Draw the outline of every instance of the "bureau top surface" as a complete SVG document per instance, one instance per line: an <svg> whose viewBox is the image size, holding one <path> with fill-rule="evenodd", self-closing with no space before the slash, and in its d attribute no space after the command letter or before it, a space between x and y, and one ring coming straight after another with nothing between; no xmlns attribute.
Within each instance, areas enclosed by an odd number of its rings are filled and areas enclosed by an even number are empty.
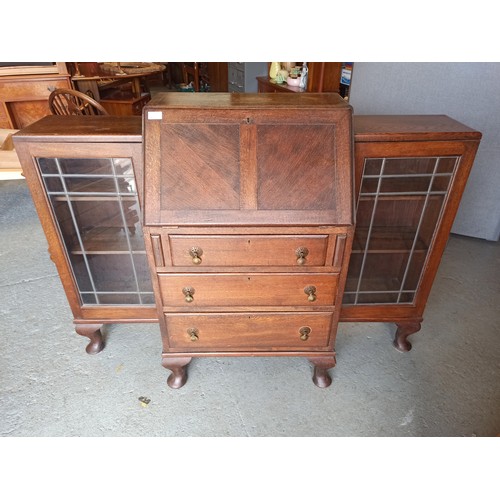
<svg viewBox="0 0 500 500"><path fill-rule="evenodd" d="M446 140L481 140L481 133L445 115L359 115L353 114L353 121L354 136L356 142L378 142Z"/></svg>
<svg viewBox="0 0 500 500"><path fill-rule="evenodd" d="M336 93L303 93L299 94L291 93L189 93L164 92L158 94L146 105L146 109L168 108L175 109L256 109L279 108L299 109L312 108L327 108L350 109L349 104Z"/></svg>
<svg viewBox="0 0 500 500"><path fill-rule="evenodd" d="M36 140L42 142L142 142L142 120L140 116L117 117L100 115L96 116L82 116L78 115L66 116L49 115L43 118L17 132L14 136L14 141L31 141Z"/></svg>

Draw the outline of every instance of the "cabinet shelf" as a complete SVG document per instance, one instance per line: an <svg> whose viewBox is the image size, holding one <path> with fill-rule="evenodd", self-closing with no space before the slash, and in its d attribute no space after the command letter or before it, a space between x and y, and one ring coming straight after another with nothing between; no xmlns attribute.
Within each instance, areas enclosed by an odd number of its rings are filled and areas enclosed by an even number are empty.
<svg viewBox="0 0 500 500"><path fill-rule="evenodd" d="M361 227L357 226L353 243L352 253L409 253L412 249L415 236L415 228L401 227L372 227L368 249L366 249L366 245L369 229L368 227ZM426 252L428 248L424 241L418 237L413 252Z"/></svg>
<svg viewBox="0 0 500 500"><path fill-rule="evenodd" d="M55 194L48 192L47 194L52 197L53 201L65 201L69 200L75 202L81 202L79 201L89 202L117 201L120 197L129 198L132 202L135 197L135 193L119 193L115 194L103 193L93 193L90 195L86 195L76 194L69 192L65 194Z"/></svg>
<svg viewBox="0 0 500 500"><path fill-rule="evenodd" d="M107 228L98 227L82 233L82 241L85 251L83 252L81 248L77 246L71 249L71 253L76 254L133 254L145 254L142 232L131 234L131 230L127 236L124 229L115 227Z"/></svg>
<svg viewBox="0 0 500 500"><path fill-rule="evenodd" d="M444 196L448 193L445 191L434 191L427 194L428 193L416 192L406 192L370 193L359 193L360 200L372 200L377 197L382 199L386 201L394 201L417 200L425 200L428 196L429 200Z"/></svg>

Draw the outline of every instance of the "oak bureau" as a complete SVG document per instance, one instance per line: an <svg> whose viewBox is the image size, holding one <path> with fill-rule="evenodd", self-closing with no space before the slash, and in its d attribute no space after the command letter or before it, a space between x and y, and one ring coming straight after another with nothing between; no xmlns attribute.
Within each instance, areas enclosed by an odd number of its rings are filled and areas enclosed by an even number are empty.
<svg viewBox="0 0 500 500"><path fill-rule="evenodd" d="M354 229L352 110L338 94L289 94L165 93L157 96L144 108L144 235L158 311L163 347L162 364L172 372L168 379L169 387L180 388L187 380L187 365L194 356L299 356L308 358L314 366L313 382L321 388L332 383L327 370L335 366L335 340Z"/></svg>

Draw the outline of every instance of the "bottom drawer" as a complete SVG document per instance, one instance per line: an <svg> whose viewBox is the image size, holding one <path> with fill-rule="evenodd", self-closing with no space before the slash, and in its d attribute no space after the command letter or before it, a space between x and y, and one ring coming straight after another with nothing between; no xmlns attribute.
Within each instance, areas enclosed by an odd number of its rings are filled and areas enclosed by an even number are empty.
<svg viewBox="0 0 500 500"><path fill-rule="evenodd" d="M328 348L333 312L315 312L313 313L269 313L265 314L257 313L187 314L165 314L170 349L181 349L187 351L198 351L217 350L222 351L255 350L267 351L278 350L308 350L312 348Z"/></svg>

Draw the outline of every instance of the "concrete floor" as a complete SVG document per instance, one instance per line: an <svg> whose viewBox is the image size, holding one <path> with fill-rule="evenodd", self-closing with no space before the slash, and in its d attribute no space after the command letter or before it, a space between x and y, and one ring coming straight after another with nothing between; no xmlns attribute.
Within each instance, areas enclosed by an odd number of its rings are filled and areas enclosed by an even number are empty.
<svg viewBox="0 0 500 500"><path fill-rule="evenodd" d="M403 355L390 345L395 326L387 324L340 324L337 345L337 367L331 371L334 382L328 389L318 389L311 381L312 369L305 360L295 358L209 358L192 360L188 383L178 391L166 387L167 372L160 364L161 343L158 325L116 324L105 328L106 349L94 357L85 353L86 339L74 333L71 313L55 268L48 255L45 237L24 180L0 181L0 436L431 436L497 436L500 432L500 244L457 236L451 236L429 301L421 331L412 337L413 350ZM138 399L143 396L152 400L145 408Z"/></svg>

